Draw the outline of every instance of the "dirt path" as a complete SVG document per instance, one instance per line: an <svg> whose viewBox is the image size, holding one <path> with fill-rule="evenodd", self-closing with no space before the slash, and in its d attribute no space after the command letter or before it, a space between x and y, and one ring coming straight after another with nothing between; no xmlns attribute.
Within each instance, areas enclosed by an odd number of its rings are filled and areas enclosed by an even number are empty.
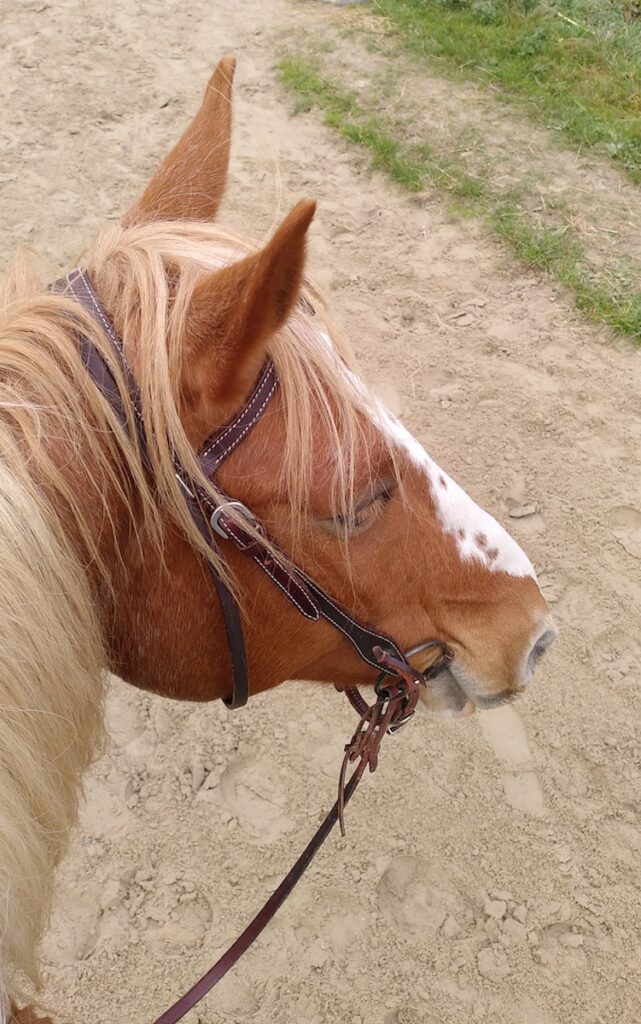
<svg viewBox="0 0 641 1024"><path fill-rule="evenodd" d="M28 0L3 13L0 51L2 251L6 260L20 238L35 243L62 266L75 262L97 225L123 210L194 108L211 65L225 51L239 56L233 174L224 215L229 222L259 235L300 195L318 198L311 266L350 332L368 374L437 458L472 494L508 523L537 564L563 633L526 701L455 725L422 719L386 750L380 771L350 808L348 839L331 842L269 932L190 1024L574 1024L637 1024L641 1014L641 804L641 740L638 715L641 540L641 355L589 328L570 310L564 295L513 263L473 222L454 223L436 199L419 211L310 115L290 119L291 100L274 81L273 60L298 30L321 34L339 13L277 0L190 0L190 4ZM60 900L46 948L46 996L72 1024L150 1020L215 958L281 876L332 799L342 743L353 724L350 714L331 692L291 685L237 713L162 703L115 684L108 707L113 748L92 774L80 832L60 877ZM530 503L536 514L509 518Z"/></svg>
<svg viewBox="0 0 641 1024"><path fill-rule="evenodd" d="M325 25L322 32L299 32L293 41L301 51L311 53L327 75L358 96L360 104L368 111L371 107L405 123L404 138L417 143L426 142L438 154L444 155L470 174L486 179L496 198L516 194L533 223L550 228L570 228L595 268L630 277L630 289L637 287L641 265L641 205L639 188L609 160L568 147L562 133L535 124L517 105L501 100L501 93L474 83L439 76L439 62L419 64L384 32L381 18L361 9L328 20L324 8L314 5L317 23ZM344 36L349 30L349 46Z"/></svg>

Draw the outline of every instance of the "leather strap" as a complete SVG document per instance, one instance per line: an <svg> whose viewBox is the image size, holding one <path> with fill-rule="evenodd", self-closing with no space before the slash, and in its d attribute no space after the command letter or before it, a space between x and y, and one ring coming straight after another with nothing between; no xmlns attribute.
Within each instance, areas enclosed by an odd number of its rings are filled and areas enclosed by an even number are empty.
<svg viewBox="0 0 641 1024"><path fill-rule="evenodd" d="M137 441L143 462L148 472L152 472L146 441L138 386L125 357L122 343L84 271L78 268L52 285L52 289L59 293L69 294L98 321L111 345L114 356L126 383L134 411ZM249 697L249 679L243 629L238 605L230 589L208 561L210 573L219 601L226 633L232 666L232 694L223 700L229 709L234 709L245 705ZM126 431L128 426L121 393L113 373L101 352L80 333L78 342L83 361L91 378ZM193 520L207 544L215 548L213 536L196 495L185 482L182 472L177 467L177 476L185 492L185 498ZM239 444L240 437L232 445Z"/></svg>
<svg viewBox="0 0 641 1024"><path fill-rule="evenodd" d="M300 569L276 558L260 536L246 530L233 515L226 514L227 501L216 507L207 494L186 476L179 463L174 464L191 516L205 542L214 547L214 528L265 572L304 616L316 620L321 616L343 634L363 660L378 671L377 701L369 707L355 687L346 691L348 698L360 715L359 725L345 750L337 801L295 864L246 929L207 973L154 1024L175 1024L219 982L267 926L337 822L343 827L343 811L368 767L371 773L377 768L379 748L384 734L396 732L412 717L417 702L419 685L449 662L454 654L443 641L427 641L404 656L391 639L355 619ZM278 385L275 368L268 359L245 407L206 443L200 455L200 464L209 479L263 414ZM121 342L83 270L77 270L52 287L59 292L68 292L101 323L129 390L134 411L136 435L145 466L151 473L140 405L139 390L127 364ZM210 563L210 570L223 613L233 670L233 694L226 702L229 707L239 707L248 700L249 688L245 647L239 608L232 594ZM120 390L106 359L85 337L78 338L84 363L91 377L126 430L129 426ZM421 673L411 667L406 657L432 646L441 653L429 672ZM348 765L356 760L356 767L349 781L345 782Z"/></svg>
<svg viewBox="0 0 641 1024"><path fill-rule="evenodd" d="M336 602L301 569L289 563L285 566L275 560L267 548L259 544L254 537L223 515L220 520L238 550L250 557L266 572L271 576L285 594L306 617L316 619L322 617L344 635L364 661L379 672L384 669L373 651L375 647L382 646L397 658L403 660L400 650L392 639L357 620Z"/></svg>
<svg viewBox="0 0 641 1024"><path fill-rule="evenodd" d="M178 1000L159 1017L153 1024L176 1024L191 1009L204 998L238 961L261 934L292 891L323 844L339 819L339 804L338 799L289 872L242 933L213 966ZM362 762L356 769L345 786L342 796L342 807L346 805L355 791L366 768L366 763Z"/></svg>
<svg viewBox="0 0 641 1024"><path fill-rule="evenodd" d="M203 446L199 455L199 461L204 474L210 480L221 464L244 439L265 411L278 386L278 380L276 370L272 360L268 358L265 363L254 388L244 407L223 427L214 433Z"/></svg>
<svg viewBox="0 0 641 1024"><path fill-rule="evenodd" d="M379 671L390 672L375 654L375 647L382 647L398 661L404 661L402 653L392 639L354 618L309 577L287 559L275 558L268 545L261 542L261 537L244 530L235 517L224 514L228 501L217 507L206 492L187 476L177 461L175 471L194 522L206 543L218 550L211 526L211 517L216 513L217 525L223 529L223 535L265 572L300 613L312 620L322 617L343 634L364 662ZM246 404L229 422L209 438L199 454L199 462L204 473L210 480L224 460L233 452L264 413L279 384L274 365L268 358ZM67 291L101 324L128 387L134 410L138 443L146 466L150 469L141 410L139 389L127 363L122 343L83 269L77 269L52 287L59 291ZM239 608L233 594L209 562L209 568L222 610L232 664L233 687L231 696L224 700L229 708L238 708L246 703L250 694L245 644ZM113 374L101 353L84 337L79 342L88 372L122 423L127 427L122 398Z"/></svg>
<svg viewBox="0 0 641 1024"><path fill-rule="evenodd" d="M231 711L243 706L247 703L250 694L249 677L244 636L239 608L233 593L216 572L212 564L208 561L207 565L217 594L223 617L232 669L232 694L222 700ZM214 543L208 521L203 514L202 505L196 498L186 494L186 500L193 520L207 544L214 547Z"/></svg>
<svg viewBox="0 0 641 1024"><path fill-rule="evenodd" d="M339 797L289 872L241 934L210 969L174 1004L155 1020L153 1024L177 1024L229 971L262 933L298 882L338 821L344 834L343 821L344 809L357 787L366 769L374 772L378 763L378 753L383 737L403 724L413 712L418 698L418 684L410 668L408 678L398 677L385 696L370 706L366 705L356 730L346 747L339 783ZM349 780L345 782L346 767L354 761L358 762Z"/></svg>
<svg viewBox="0 0 641 1024"><path fill-rule="evenodd" d="M236 522L223 513L219 518L219 524L225 531L229 539L243 555L250 558L267 574L299 612L309 619L318 620L320 613L316 602L302 575L296 568L276 559L268 548L245 530ZM214 512L214 506L209 506Z"/></svg>
<svg viewBox="0 0 641 1024"><path fill-rule="evenodd" d="M124 355L122 343L83 270L76 269L52 285L51 290L61 294L68 294L98 322L109 342L117 365L125 381L133 409L137 441L145 469L151 471L142 417L139 389ZM129 426L120 389L111 368L102 353L83 335L79 333L78 344L83 362L92 380L126 431Z"/></svg>

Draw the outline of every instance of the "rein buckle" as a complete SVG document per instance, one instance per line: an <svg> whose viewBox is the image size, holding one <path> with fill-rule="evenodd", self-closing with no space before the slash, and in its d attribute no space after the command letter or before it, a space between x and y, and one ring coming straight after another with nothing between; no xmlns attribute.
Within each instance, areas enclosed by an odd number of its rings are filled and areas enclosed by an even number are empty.
<svg viewBox="0 0 641 1024"><path fill-rule="evenodd" d="M400 730L404 728L413 717L415 713L415 709L411 709L401 718L391 724L390 725L387 730L387 734L394 737Z"/></svg>
<svg viewBox="0 0 641 1024"><path fill-rule="evenodd" d="M238 514L243 516L248 522L255 526L258 522L253 514L242 502L234 500L229 500L215 508L210 517L210 524L214 532L225 540L231 539L229 533L221 521L221 519L229 509L234 509Z"/></svg>

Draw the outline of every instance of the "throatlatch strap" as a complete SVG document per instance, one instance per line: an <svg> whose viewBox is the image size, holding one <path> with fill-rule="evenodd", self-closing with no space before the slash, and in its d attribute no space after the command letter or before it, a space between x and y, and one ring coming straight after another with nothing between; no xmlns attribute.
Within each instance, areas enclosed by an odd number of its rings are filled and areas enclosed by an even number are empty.
<svg viewBox="0 0 641 1024"><path fill-rule="evenodd" d="M136 433L143 464L151 472L141 410L139 389L126 360L121 340L116 333L107 314L84 271L78 268L55 283L51 289L62 294L70 294L98 322L110 343L117 363L126 383L134 410ZM231 591L209 561L208 566L220 604L230 652L233 685L231 696L223 699L226 706L235 709L247 703L249 696L249 680L243 630L238 606ZM91 378L125 429L129 426L121 394L114 375L102 354L87 338L80 336L78 341L84 364ZM193 520L209 547L217 547L205 516L196 495L191 497L186 493L185 497ZM184 486L185 482L178 466L176 472ZM233 446L243 439L239 436Z"/></svg>
<svg viewBox="0 0 641 1024"><path fill-rule="evenodd" d="M245 642L239 608L234 596L226 584L217 574L212 564L208 561L208 568L217 593L225 627L232 668L232 694L222 700L231 711L243 706L248 702L250 691ZM209 547L217 547L213 539L209 524L197 499L186 495L187 503L194 522Z"/></svg>

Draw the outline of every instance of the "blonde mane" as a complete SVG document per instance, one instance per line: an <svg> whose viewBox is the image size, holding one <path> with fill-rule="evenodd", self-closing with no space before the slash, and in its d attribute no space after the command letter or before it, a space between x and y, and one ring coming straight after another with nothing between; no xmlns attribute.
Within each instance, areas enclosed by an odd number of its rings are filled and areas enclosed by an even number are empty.
<svg viewBox="0 0 641 1024"><path fill-rule="evenodd" d="M174 471L174 455L214 501L218 500L217 486L204 478L180 421L178 388L186 314L195 285L201 275L253 250L250 244L209 224L176 222L112 228L100 236L86 268L134 357L154 483L147 479L135 439L134 412L108 343L97 323L68 297L49 291L21 257L0 285L0 561L0 903L0 962L37 980L34 952L48 916L54 869L66 847L66 838L76 816L81 774L102 745L102 695L105 659L91 580L110 582L106 551L120 558L112 506L114 496L135 512L138 535L153 536L161 558L163 531L170 521L224 574L216 553L206 546L188 514ZM312 439L322 425L333 451L331 497L335 513L345 515L353 505L356 460L368 459L362 425L375 408L353 372L351 352L330 325L320 294L308 283L297 309L268 345L280 379L286 431L282 481L296 537L304 530L310 485ZM104 354L121 388L130 432L124 431L86 374L76 343L81 332ZM102 506L88 510L83 503L83 474L98 482Z"/></svg>
<svg viewBox="0 0 641 1024"><path fill-rule="evenodd" d="M180 422L178 392L187 312L195 286L202 276L256 250L259 246L205 222L155 222L125 229L116 227L101 236L88 265L89 276L99 284L101 296L112 313L119 336L131 340L140 359L135 368L142 392L142 406L156 484L165 510L193 544L224 573L215 553L206 547L186 511L183 495L172 468L172 448L182 465L214 500L221 498L215 484L204 478ZM280 488L287 497L293 535L299 539L305 526L310 484L312 438L322 429L333 457L330 487L332 508L337 515L345 515L353 506L356 466L366 476L367 446L363 444L364 422L376 416L375 405L356 376L352 351L331 321L321 293L307 280L299 303L283 328L271 337L267 349L277 368L285 415L286 440Z"/></svg>
<svg viewBox="0 0 641 1024"><path fill-rule="evenodd" d="M51 521L51 511L36 488L1 461L0 466L0 563L3 569L0 590L0 920L2 980L0 987L0 1019L6 1020L8 998L5 987L9 970L15 968L37 982L36 948L49 911L54 869L66 848L70 828L75 821L82 774L101 746L104 655L88 580L72 549ZM13 439L0 420L0 435L3 453L9 449ZM11 977L13 995L20 991L15 977Z"/></svg>

